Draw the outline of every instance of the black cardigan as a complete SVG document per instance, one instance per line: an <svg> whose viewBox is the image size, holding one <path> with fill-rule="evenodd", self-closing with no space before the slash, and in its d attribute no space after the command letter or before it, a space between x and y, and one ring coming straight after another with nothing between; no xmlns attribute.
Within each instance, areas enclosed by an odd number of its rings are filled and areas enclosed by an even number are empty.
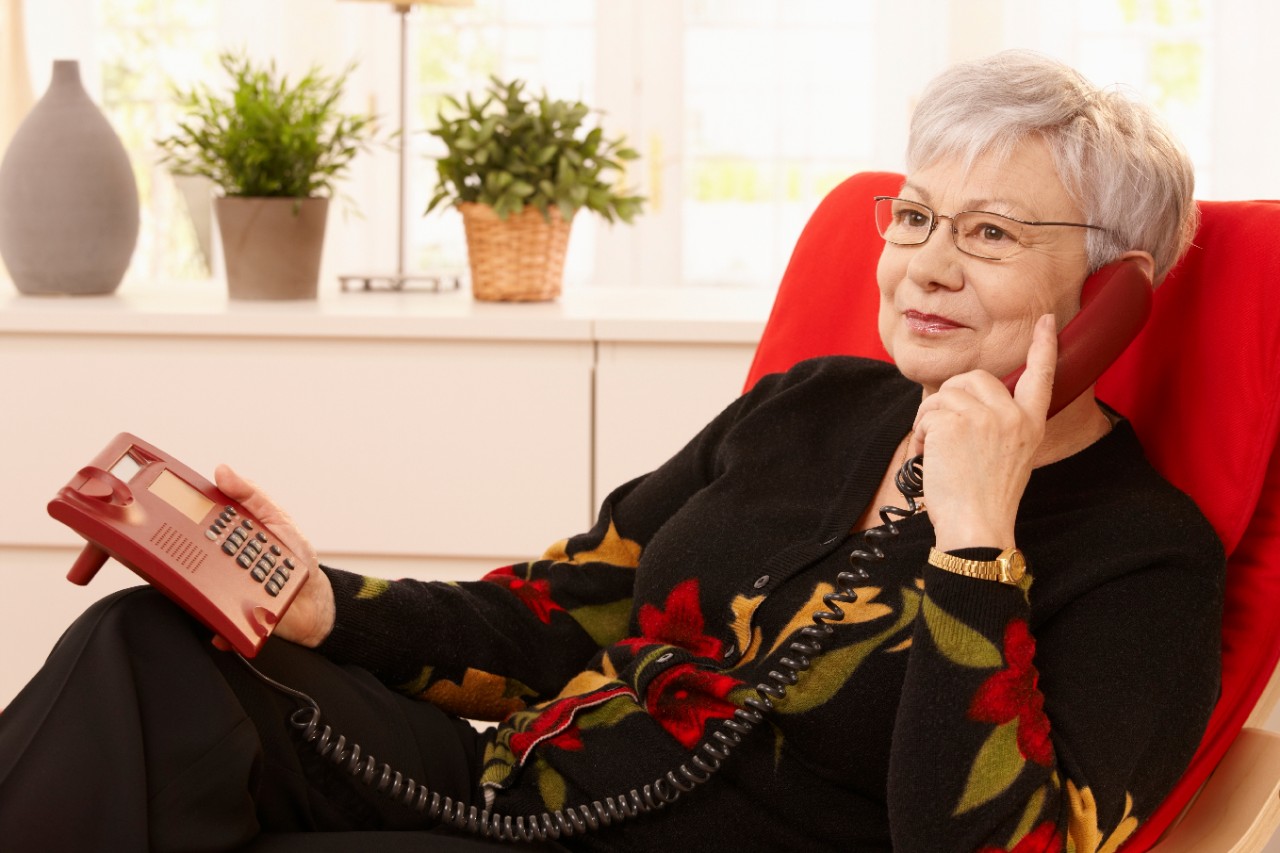
<svg viewBox="0 0 1280 853"><path fill-rule="evenodd" d="M1219 541L1195 505L1150 468L1130 427L1124 423L1075 456L1035 470L1021 504L1015 533L1030 568L1020 588L953 575L925 563L933 532L926 514L906 520L810 669L709 783L655 814L566 843L579 849L658 850L682 843L727 850L1038 851L1118 845L1158 804L1189 761L1218 693L1223 555ZM321 650L336 660L365 666L390 685L468 716L504 719L486 748L481 797L501 813L522 815L617 795L650 782L678 764L753 691L811 619L862 537L850 535L913 419L921 391L887 364L829 356L761 380L661 468L612 492L592 530L554 545L541 559L491 572L484 580L453 584L379 580L328 569L337 597L337 625Z"/></svg>

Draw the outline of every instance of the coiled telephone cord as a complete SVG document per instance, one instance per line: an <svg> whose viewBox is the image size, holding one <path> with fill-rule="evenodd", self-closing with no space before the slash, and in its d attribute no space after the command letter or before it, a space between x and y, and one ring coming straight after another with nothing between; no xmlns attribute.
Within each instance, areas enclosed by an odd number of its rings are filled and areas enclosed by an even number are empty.
<svg viewBox="0 0 1280 853"><path fill-rule="evenodd" d="M315 751L376 791L449 826L497 841L531 842L579 835L662 808L710 780L732 753L786 694L822 650L822 644L834 631L832 625L845 619L841 605L857 602L856 584L869 579L865 566L885 559L880 544L899 535L896 522L914 516L921 508L916 499L923 495L923 459L918 455L906 461L895 476L895 484L905 499L908 507L882 506L878 512L883 525L862 532L863 546L848 555L852 570L839 572L835 589L822 599L828 609L812 614L813 623L800 631L801 638L791 642L778 664L733 713L700 743L689 760L650 783L617 796L552 811L512 817L476 807L435 792L362 751L361 747L323 725L319 706L310 696L280 683L260 672L241 656L242 660L260 680L305 704L288 719Z"/></svg>

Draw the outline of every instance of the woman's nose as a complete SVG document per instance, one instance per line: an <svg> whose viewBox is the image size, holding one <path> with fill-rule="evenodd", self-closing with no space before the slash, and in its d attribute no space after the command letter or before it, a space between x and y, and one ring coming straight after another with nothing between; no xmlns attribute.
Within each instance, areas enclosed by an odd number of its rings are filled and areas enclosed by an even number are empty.
<svg viewBox="0 0 1280 853"><path fill-rule="evenodd" d="M961 261L963 254L954 243L954 233L950 219L941 219L925 243L914 248L907 267L908 278L921 287L941 287L956 289L962 286L964 281Z"/></svg>

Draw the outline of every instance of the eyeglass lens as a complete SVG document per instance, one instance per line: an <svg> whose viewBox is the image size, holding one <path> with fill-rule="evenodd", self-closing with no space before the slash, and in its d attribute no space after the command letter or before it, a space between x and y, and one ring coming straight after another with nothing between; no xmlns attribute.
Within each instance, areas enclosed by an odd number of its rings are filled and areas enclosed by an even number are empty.
<svg viewBox="0 0 1280 853"><path fill-rule="evenodd" d="M875 217L878 231L886 241L901 245L918 245L926 242L940 219L949 219L951 226L952 238L959 249L969 254L988 259L1003 259L1016 251L1021 245L1023 224L996 214L972 211L959 213L949 217L939 215L924 204L896 198L876 200Z"/></svg>

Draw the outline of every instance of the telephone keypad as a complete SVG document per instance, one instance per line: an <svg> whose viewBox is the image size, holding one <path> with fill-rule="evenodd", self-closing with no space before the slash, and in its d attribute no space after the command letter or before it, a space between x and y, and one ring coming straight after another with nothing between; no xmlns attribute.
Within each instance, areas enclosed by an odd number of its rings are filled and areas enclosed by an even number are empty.
<svg viewBox="0 0 1280 853"><path fill-rule="evenodd" d="M230 556L234 557L237 564L248 571L253 580L264 584L265 592L274 597L279 595L289 580L296 564L291 558L283 557L283 564L277 567L277 561L284 553L279 545L273 543L264 531L255 531L255 524L248 519L241 518L237 525L230 522L240 514L232 507L227 506L209 527L206 536L215 541L230 526L230 530L222 544L222 550Z"/></svg>

